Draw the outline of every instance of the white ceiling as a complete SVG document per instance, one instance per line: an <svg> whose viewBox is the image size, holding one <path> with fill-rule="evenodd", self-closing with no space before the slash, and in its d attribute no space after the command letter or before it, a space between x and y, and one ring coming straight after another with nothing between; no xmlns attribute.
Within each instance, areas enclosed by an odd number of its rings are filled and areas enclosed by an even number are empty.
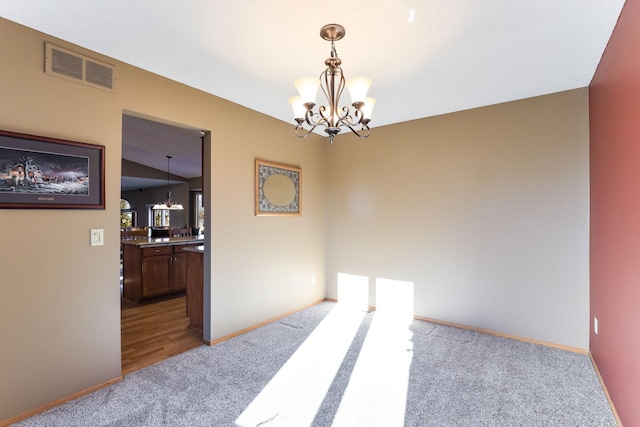
<svg viewBox="0 0 640 427"><path fill-rule="evenodd" d="M292 83L298 77L319 75L330 52L330 44L319 37L319 29L327 23L339 23L346 27L346 37L335 43L346 77L366 75L374 82L369 94L378 100L370 128L389 124L588 86L624 4L624 0L369 0L307 2L286 0L257 1L253 0L135 0L0 0L0 16L229 100L293 124L288 98L296 93Z"/></svg>

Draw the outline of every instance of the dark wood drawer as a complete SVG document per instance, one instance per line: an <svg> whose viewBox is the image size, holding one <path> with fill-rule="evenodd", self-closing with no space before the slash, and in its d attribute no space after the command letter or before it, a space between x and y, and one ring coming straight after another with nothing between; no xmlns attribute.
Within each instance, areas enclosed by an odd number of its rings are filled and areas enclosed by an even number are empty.
<svg viewBox="0 0 640 427"><path fill-rule="evenodd" d="M164 245L166 246L151 247L143 248L142 251L142 256L144 257L160 255L168 255L172 254L172 246L170 246Z"/></svg>
<svg viewBox="0 0 640 427"><path fill-rule="evenodd" d="M202 245L199 243L195 243L197 244L187 244L175 245L174 248L174 253L177 254L184 253L183 248L197 246Z"/></svg>

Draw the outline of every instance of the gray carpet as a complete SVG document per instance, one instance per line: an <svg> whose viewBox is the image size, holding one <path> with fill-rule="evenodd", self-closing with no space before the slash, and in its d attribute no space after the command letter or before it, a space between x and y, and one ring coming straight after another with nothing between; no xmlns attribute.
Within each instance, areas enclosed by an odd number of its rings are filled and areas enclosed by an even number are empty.
<svg viewBox="0 0 640 427"><path fill-rule="evenodd" d="M342 314L334 303L325 302L215 346L204 346L128 375L124 381L20 422L17 426L365 426L583 426L605 427L617 425L588 356L420 321L412 321L408 328L396 322L385 323L383 316L372 313Z"/></svg>

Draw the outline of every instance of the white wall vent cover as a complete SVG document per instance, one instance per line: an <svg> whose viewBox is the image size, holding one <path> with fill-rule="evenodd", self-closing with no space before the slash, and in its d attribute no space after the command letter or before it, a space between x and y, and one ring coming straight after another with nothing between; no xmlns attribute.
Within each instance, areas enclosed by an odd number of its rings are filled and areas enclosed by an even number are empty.
<svg viewBox="0 0 640 427"><path fill-rule="evenodd" d="M71 80L94 87L114 91L115 75L115 67L56 46L48 43L45 43L45 71L47 74Z"/></svg>

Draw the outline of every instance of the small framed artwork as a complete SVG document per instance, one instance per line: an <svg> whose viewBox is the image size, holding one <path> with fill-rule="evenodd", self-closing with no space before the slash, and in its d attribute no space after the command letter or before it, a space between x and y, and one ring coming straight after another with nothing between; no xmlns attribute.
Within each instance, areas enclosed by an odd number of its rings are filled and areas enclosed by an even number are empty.
<svg viewBox="0 0 640 427"><path fill-rule="evenodd" d="M255 164L255 212L256 216L301 216L301 188L302 172L301 168L262 160L256 159Z"/></svg>
<svg viewBox="0 0 640 427"><path fill-rule="evenodd" d="M77 209L105 209L105 167L104 146L4 131L0 130L0 208Z"/></svg>

